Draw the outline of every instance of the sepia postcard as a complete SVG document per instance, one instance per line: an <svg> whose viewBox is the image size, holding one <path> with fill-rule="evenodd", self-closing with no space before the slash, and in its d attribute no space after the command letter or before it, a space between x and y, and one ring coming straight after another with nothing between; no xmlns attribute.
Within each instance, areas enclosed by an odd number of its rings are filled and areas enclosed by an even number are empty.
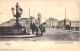
<svg viewBox="0 0 80 51"><path fill-rule="evenodd" d="M0 0L0 51L80 51L80 0Z"/></svg>

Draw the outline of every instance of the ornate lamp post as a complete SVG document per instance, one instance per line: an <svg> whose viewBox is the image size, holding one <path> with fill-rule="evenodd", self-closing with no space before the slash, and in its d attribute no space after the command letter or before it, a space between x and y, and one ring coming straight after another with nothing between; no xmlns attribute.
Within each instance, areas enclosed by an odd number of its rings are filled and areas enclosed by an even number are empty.
<svg viewBox="0 0 80 51"><path fill-rule="evenodd" d="M19 23L19 19L17 18L21 17L23 9L22 11L22 8L20 8L17 2L15 8L16 6L16 14L14 14L14 10L15 10L13 7L11 8L13 16L16 17L16 23L12 26L17 27L22 27Z"/></svg>

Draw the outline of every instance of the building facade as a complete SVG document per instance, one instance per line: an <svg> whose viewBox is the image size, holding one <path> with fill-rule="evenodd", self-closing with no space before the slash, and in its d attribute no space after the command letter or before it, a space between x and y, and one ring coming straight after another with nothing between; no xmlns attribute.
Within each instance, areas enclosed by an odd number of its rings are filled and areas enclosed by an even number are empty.
<svg viewBox="0 0 80 51"><path fill-rule="evenodd" d="M29 18L21 18L20 17L19 22L23 28L24 27L29 26L31 22L31 19ZM16 19L10 19L10 20L5 22L0 25L1 26L12 26L16 23ZM35 23L35 18L33 18L32 21L33 22Z"/></svg>
<svg viewBox="0 0 80 51"><path fill-rule="evenodd" d="M66 26L70 26L70 29L75 30L80 30L80 21L74 21L66 20ZM64 20L60 20L62 21L58 21L58 24L59 28L64 28Z"/></svg>
<svg viewBox="0 0 80 51"><path fill-rule="evenodd" d="M71 21L71 29L76 30L80 30L80 21Z"/></svg>
<svg viewBox="0 0 80 51"><path fill-rule="evenodd" d="M50 18L46 20L46 27L57 27L58 25L58 20L53 18Z"/></svg>

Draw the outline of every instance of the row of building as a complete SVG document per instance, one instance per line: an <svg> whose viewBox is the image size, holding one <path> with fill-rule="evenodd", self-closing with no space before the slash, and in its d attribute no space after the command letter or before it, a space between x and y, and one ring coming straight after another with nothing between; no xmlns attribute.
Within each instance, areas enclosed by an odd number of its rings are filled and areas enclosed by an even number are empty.
<svg viewBox="0 0 80 51"><path fill-rule="evenodd" d="M64 20L60 20L60 22L58 19L52 18L48 18L50 19L47 19L45 23L46 23L46 27L51 28L64 28L64 24L66 24L68 27L69 25L71 30L72 29L76 30L76 29L80 30L80 21L76 21L66 20L66 23L65 22ZM38 22L40 26L41 22L41 14L38 14L38 16L36 20L35 17L25 18L21 18L20 17L19 22L22 26L23 27L29 27L31 22L34 22L36 25ZM0 25L1 26L12 26L16 23L16 19L10 19L10 20L5 22L1 24Z"/></svg>
<svg viewBox="0 0 80 51"><path fill-rule="evenodd" d="M74 30L78 29L79 31L80 27L80 21L76 21L66 20L66 22L63 21L65 20L61 20L59 21L58 19L50 18L46 20L46 27L52 28L52 27L56 28L56 27L60 28L64 28L64 24L66 24L66 26L70 26L70 29L74 29Z"/></svg>
<svg viewBox="0 0 80 51"><path fill-rule="evenodd" d="M41 14L39 12L37 19L34 19L36 18L32 16L29 18L19 18L19 23L20 23L22 27L29 27L31 22L32 23L38 24L37 23L41 24L41 19L40 21L41 17ZM12 26L16 23L16 19L10 19L10 20L5 22L1 24L0 25L1 26Z"/></svg>

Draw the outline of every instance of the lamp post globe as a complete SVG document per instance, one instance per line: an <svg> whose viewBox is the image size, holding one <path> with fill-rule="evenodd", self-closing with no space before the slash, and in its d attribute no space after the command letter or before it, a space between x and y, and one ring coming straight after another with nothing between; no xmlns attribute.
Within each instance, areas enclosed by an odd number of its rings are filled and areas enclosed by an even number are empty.
<svg viewBox="0 0 80 51"><path fill-rule="evenodd" d="M12 9L12 14L14 14L14 10L15 10L12 6L11 11Z"/></svg>

